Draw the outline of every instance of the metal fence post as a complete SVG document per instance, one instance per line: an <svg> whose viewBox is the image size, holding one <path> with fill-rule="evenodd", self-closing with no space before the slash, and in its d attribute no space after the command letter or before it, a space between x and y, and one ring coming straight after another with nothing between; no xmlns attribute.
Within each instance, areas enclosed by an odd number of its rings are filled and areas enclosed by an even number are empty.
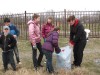
<svg viewBox="0 0 100 75"><path fill-rule="evenodd" d="M27 23L26 16L27 12L25 10L25 20L26 32L26 41L27 39Z"/></svg>
<svg viewBox="0 0 100 75"><path fill-rule="evenodd" d="M66 23L67 25L66 20L66 9L64 9L64 14L65 18L64 16L65 23L64 21L65 27L65 38L66 36Z"/></svg>

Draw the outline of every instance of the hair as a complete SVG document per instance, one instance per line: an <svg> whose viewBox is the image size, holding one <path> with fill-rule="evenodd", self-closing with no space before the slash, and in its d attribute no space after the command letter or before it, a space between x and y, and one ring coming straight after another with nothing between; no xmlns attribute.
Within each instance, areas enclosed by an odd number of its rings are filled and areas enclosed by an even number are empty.
<svg viewBox="0 0 100 75"><path fill-rule="evenodd" d="M41 16L37 15L39 14L34 13L33 17L32 15L32 20L36 19Z"/></svg>
<svg viewBox="0 0 100 75"><path fill-rule="evenodd" d="M71 17L70 15L67 19L67 23L68 22L75 20L75 16L73 14Z"/></svg>
<svg viewBox="0 0 100 75"><path fill-rule="evenodd" d="M56 27L56 29L55 27L53 31L57 31L61 29L58 27Z"/></svg>
<svg viewBox="0 0 100 75"><path fill-rule="evenodd" d="M9 18L5 18L4 21L4 23L9 22L10 22L10 19Z"/></svg>
<svg viewBox="0 0 100 75"><path fill-rule="evenodd" d="M48 19L53 20L53 18L52 17L48 17Z"/></svg>

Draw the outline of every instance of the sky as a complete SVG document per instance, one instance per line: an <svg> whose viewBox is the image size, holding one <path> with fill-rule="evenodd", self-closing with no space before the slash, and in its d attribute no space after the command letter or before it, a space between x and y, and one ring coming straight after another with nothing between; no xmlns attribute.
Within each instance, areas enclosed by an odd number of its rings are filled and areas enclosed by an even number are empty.
<svg viewBox="0 0 100 75"><path fill-rule="evenodd" d="M52 10L57 11L63 11L64 9L69 10L79 10L77 11L81 10L79 11L84 10L82 11L88 10L86 11L93 10L91 11L95 10L99 11L100 9L100 0L0 0L0 14L6 14L10 13L8 14L13 13L24 13L26 10L28 13L41 12Z"/></svg>

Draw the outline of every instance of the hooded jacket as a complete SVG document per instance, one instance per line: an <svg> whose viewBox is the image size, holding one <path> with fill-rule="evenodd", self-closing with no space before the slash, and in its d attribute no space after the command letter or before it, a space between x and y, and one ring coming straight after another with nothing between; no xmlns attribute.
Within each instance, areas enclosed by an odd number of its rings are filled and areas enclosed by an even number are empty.
<svg viewBox="0 0 100 75"><path fill-rule="evenodd" d="M8 34L6 37L3 32L0 37L0 46L4 52L6 52L12 49L13 49L16 44L16 39L12 36L14 35Z"/></svg>
<svg viewBox="0 0 100 75"><path fill-rule="evenodd" d="M84 31L84 27L83 26L78 19L76 19L74 25L70 26L70 43L74 45L74 44L79 42L83 40L86 41L86 32Z"/></svg>
<svg viewBox="0 0 100 75"><path fill-rule="evenodd" d="M20 35L20 32L15 25L10 23L9 27L10 29L10 34L18 36Z"/></svg>
<svg viewBox="0 0 100 75"><path fill-rule="evenodd" d="M40 34L41 36L40 29L40 25L35 23L35 22L31 20L27 23L28 25L29 37L30 42L34 45L37 43L39 43L41 41L41 37Z"/></svg>
<svg viewBox="0 0 100 75"><path fill-rule="evenodd" d="M58 43L58 40L59 36L57 31L53 31L49 33L46 39L46 43L45 41L42 47L44 49L49 51L54 52L54 48L57 54L58 52L59 54L60 50Z"/></svg>
<svg viewBox="0 0 100 75"><path fill-rule="evenodd" d="M42 37L45 38L47 37L48 33L52 31L54 29L54 25L51 24L51 23L47 23L43 25L42 30Z"/></svg>

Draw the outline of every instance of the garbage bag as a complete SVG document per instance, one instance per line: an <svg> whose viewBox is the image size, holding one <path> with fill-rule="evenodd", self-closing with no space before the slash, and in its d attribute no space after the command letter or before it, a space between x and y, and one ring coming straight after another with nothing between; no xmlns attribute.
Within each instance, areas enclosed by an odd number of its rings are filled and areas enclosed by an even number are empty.
<svg viewBox="0 0 100 75"><path fill-rule="evenodd" d="M70 69L71 69L71 54L72 48L70 46L66 46L61 48L61 52L58 54L56 54L57 58L56 65L57 68Z"/></svg>

